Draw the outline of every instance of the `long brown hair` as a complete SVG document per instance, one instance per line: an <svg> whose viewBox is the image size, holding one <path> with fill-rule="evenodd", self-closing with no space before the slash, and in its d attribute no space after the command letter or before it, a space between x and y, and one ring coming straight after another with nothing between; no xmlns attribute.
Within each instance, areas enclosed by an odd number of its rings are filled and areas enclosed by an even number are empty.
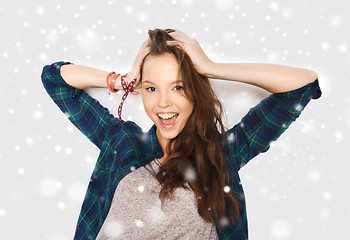
<svg viewBox="0 0 350 240"><path fill-rule="evenodd" d="M175 41L168 33L175 30L169 29L155 29L148 31L150 52L144 59L142 64L140 73L142 82L142 73L143 65L149 55L157 56L166 53L174 54L179 65L183 81L185 94L194 106L193 111L182 131L175 138L171 139L167 146L168 158L164 164L160 167L156 176L162 187L159 196L162 201L166 198L172 198L173 191L178 187L189 188L185 185L186 181L194 193L197 201L198 213L207 223L211 222L217 224L221 233L221 227L225 227L228 220L234 222L239 214L239 202L234 196L232 192L225 192L224 188L229 182L229 176L223 155L223 150L225 135L225 130L222 120L223 108L211 86L208 77L197 72L189 56L181 46L176 44L167 45L166 41ZM230 214L229 219L225 214L225 197L229 204Z"/></svg>

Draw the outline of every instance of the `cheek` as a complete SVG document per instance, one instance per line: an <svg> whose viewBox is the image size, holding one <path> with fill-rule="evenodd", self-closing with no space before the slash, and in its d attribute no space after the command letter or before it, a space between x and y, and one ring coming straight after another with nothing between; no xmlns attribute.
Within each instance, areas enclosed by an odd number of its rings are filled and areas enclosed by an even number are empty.
<svg viewBox="0 0 350 240"><path fill-rule="evenodd" d="M193 110L193 105L187 98L183 97L179 103L181 105L182 111L185 111L183 112L187 115L191 115L191 114Z"/></svg>
<svg viewBox="0 0 350 240"><path fill-rule="evenodd" d="M142 97L143 105L145 110L148 115L150 114L153 108L153 106L152 99L148 97L144 96L146 97Z"/></svg>

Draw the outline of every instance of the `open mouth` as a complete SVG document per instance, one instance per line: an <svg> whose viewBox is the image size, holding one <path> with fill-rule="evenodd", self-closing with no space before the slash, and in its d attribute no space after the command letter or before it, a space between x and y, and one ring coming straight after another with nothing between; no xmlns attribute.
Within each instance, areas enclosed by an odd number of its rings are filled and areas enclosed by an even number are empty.
<svg viewBox="0 0 350 240"><path fill-rule="evenodd" d="M162 126L166 128L169 128L175 125L177 119L179 114L177 113L166 113L162 114L161 113L157 114L158 117Z"/></svg>

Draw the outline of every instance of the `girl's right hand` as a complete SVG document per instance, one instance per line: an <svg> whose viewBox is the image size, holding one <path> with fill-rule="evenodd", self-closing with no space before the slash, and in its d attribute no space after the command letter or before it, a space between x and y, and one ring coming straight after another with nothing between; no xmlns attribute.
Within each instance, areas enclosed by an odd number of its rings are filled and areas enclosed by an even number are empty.
<svg viewBox="0 0 350 240"><path fill-rule="evenodd" d="M135 59L132 67L130 72L127 75L127 82L129 83L134 79L136 79L135 86L134 84L134 89L136 89L141 88L140 77L141 63L142 65L143 60L149 53L149 39L146 39L148 40L144 41Z"/></svg>

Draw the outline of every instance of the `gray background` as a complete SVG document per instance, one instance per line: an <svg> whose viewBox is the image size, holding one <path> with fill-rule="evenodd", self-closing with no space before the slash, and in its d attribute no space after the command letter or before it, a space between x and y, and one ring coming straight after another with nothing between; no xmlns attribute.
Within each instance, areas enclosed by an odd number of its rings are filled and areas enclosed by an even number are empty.
<svg viewBox="0 0 350 240"><path fill-rule="evenodd" d="M320 99L311 101L301 115L271 147L269 151L256 157L240 171L246 196L250 239L349 239L350 214L348 189L350 164L348 156L350 119L349 72L349 34L344 30L350 26L346 1L267 1L263 0L235 1L226 0L206 1L193 0L95 1L2 1L0 5L1 30L0 49L1 82L0 86L1 126L0 167L0 239L44 239L61 240L72 239L88 181L99 152L97 148L69 122L49 97L42 86L40 77L43 66L58 61L65 60L75 63L123 73L128 71L139 48L147 36L147 30L155 28L176 28L196 38L209 57L215 62L265 62L312 69L317 72L323 94ZM227 126L233 126L254 106L270 93L255 86L234 82L211 80L227 112ZM151 125L142 107L141 97L132 95L127 99L123 109L123 119L133 119L147 131ZM89 93L110 109L115 115L121 97L119 93L109 97L106 89L88 89Z"/></svg>

